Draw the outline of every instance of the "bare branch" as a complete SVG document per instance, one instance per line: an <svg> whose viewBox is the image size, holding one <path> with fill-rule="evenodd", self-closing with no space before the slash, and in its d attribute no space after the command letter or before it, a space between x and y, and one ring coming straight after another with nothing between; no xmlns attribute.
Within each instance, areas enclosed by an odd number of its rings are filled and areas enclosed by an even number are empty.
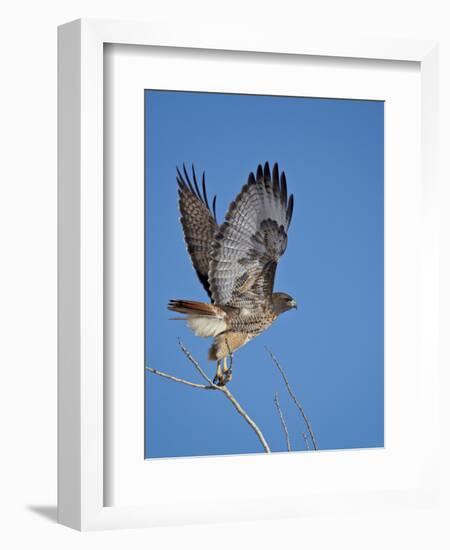
<svg viewBox="0 0 450 550"><path fill-rule="evenodd" d="M145 369L152 373L164 378L193 387L207 390L214 389L210 386L195 383L176 377L149 367L145 367Z"/></svg>
<svg viewBox="0 0 450 550"><path fill-rule="evenodd" d="M236 410L253 430L258 438L266 453L270 453L271 451L269 446L257 424L254 421L245 411L237 400L226 386L220 386L213 383L200 366L200 365L179 339L179 344L183 352L199 373L208 383L207 385L194 383L187 380L176 377L149 367L145 367L147 371L164 378L192 387L205 390L214 390L223 393L228 400L232 403Z"/></svg>
<svg viewBox="0 0 450 550"><path fill-rule="evenodd" d="M305 432L302 432L302 436L304 440L305 444L307 450L310 450L310 447L307 435Z"/></svg>
<svg viewBox="0 0 450 550"><path fill-rule="evenodd" d="M286 441L287 451L292 451L291 446L289 434L286 422L285 421L283 413L279 402L278 396L278 392L276 392L275 395L274 400L277 411L284 431Z"/></svg>
<svg viewBox="0 0 450 550"><path fill-rule="evenodd" d="M182 342L180 338L178 338L178 342L181 349L188 359L193 365L206 382L211 386L216 386L213 382L207 375L201 367L198 362L187 349Z"/></svg>
<svg viewBox="0 0 450 550"><path fill-rule="evenodd" d="M249 416L231 393L225 385L221 387L217 387L229 400L233 405L237 411L245 420L255 432L263 447L266 454L271 452L270 448L261 431L257 425Z"/></svg>
<svg viewBox="0 0 450 550"><path fill-rule="evenodd" d="M301 415L305 423L312 441L315 450L319 449L318 448L317 444L311 424L303 408L294 393L290 385L286 375L284 371L279 362L270 349L266 347L266 349L275 365L278 369L281 375L286 386L287 390L289 394L293 400Z"/></svg>

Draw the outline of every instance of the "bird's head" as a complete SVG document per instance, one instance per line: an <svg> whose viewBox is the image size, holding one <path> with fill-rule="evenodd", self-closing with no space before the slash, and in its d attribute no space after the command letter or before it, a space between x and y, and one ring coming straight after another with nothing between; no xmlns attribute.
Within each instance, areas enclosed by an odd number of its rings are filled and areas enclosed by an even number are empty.
<svg viewBox="0 0 450 550"><path fill-rule="evenodd" d="M291 309L298 309L297 303L291 296L285 293L277 292L272 294L272 302L274 311L278 315L282 313Z"/></svg>

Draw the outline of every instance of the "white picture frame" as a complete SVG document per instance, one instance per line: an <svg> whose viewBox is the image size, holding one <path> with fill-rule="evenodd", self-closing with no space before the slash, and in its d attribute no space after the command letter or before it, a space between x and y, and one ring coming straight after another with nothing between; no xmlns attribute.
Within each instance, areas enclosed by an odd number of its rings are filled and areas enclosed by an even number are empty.
<svg viewBox="0 0 450 550"><path fill-rule="evenodd" d="M436 438L438 373L438 276L437 211L438 207L436 161L438 147L437 44L431 41L359 40L317 40L310 37L290 38L278 33L263 37L257 32L237 33L230 39L228 29L216 28L198 38L183 26L167 29L157 24L90 20L80 20L60 26L58 37L59 133L58 170L59 188L59 249L58 464L58 516L60 523L82 530L214 521L193 499L186 506L186 499L178 506L171 495L171 509L156 504L165 502L162 494L156 494L153 505L127 501L127 505L106 505L109 479L105 474L105 394L109 389L104 382L104 251L105 234L104 173L104 45L119 44L197 49L213 52L219 50L273 55L354 58L362 60L408 61L420 64L421 99L420 103L421 141L420 211L421 217L420 242L415 242L420 254L420 334L421 366L426 365L426 380L423 369L418 371L416 383L420 386L420 406L429 445L420 457L419 482L408 487L384 487L378 491L368 491L364 494L344 493L338 486L327 498L327 506L339 506L342 510L357 508L376 509L380 506L400 506L406 503L429 504L436 500L438 482L434 442ZM294 494L275 502L266 495L254 499L251 507L239 504L242 495L235 494L231 512L221 520L300 515L325 508L319 494L308 495L308 502ZM377 456L371 455L372 467L377 465Z"/></svg>

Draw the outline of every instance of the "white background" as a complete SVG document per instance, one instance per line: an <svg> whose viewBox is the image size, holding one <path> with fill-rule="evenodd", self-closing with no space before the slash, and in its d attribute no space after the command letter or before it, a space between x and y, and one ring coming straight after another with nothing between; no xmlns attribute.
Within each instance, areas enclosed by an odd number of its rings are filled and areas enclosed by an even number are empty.
<svg viewBox="0 0 450 550"><path fill-rule="evenodd" d="M56 25L81 16L126 19L178 18L188 25L190 19L230 24L230 33L234 24L257 26L269 34L274 26L294 35L306 30L317 29L317 34L353 33L378 36L439 39L441 43L441 98L450 97L450 19L443 2L430 0L424 2L379 0L375 2L349 1L255 1L232 0L222 3L202 1L101 0L53 2L46 0L35 2L19 0L1 8L0 50L1 54L0 119L1 158L0 167L0 238L1 246L0 289L0 491L0 545L4 548L96 548L100 545L112 548L170 548L180 546L186 549L259 547L356 548L402 547L415 548L449 548L449 507L436 511L350 516L333 515L329 517L209 526L81 534L55 524L56 484ZM449 152L449 104L441 101L441 150ZM448 285L442 289L442 315L444 334L448 336L450 303ZM450 281L449 222L444 220L446 233L442 278ZM449 419L449 376L446 368L442 371L442 410ZM442 181L448 182L441 201L446 218L450 211L448 166L442 166ZM449 461L448 445L449 423L442 427L443 459ZM449 474L444 470L444 504L448 506L450 491ZM448 350L443 348L443 365L450 365ZM418 433L417 445L426 445Z"/></svg>

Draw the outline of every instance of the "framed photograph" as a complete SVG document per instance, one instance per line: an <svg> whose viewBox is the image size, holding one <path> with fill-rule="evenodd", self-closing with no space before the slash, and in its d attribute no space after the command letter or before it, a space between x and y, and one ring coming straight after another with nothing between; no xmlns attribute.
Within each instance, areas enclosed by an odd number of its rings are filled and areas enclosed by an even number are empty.
<svg viewBox="0 0 450 550"><path fill-rule="evenodd" d="M145 328L145 362L148 373L145 390L145 457L158 458L317 449L320 431L320 450L384 447L384 101L146 90L145 95L145 197ZM229 404L215 393L205 378L207 392L201 394L168 384L161 370L183 378L187 369L179 354L178 336L185 350L213 362L213 371L206 366L207 377L221 387L238 391L265 429L256 431L256 439ZM276 357L282 357L288 389L301 388L304 405L286 408L284 392L279 392L279 374L267 349ZM172 170L183 157L210 159L204 172L197 175L195 165ZM302 312L311 308L316 312L302 319ZM212 338L208 353L202 338ZM258 165L261 154L271 159ZM284 171L274 159L283 159ZM231 206L219 203L223 196ZM229 166L233 158L238 170ZM212 187L217 195L208 197ZM233 190L233 180L241 185ZM189 299L173 299L181 294ZM185 321L185 326L170 321Z"/></svg>
<svg viewBox="0 0 450 550"><path fill-rule="evenodd" d="M436 501L438 484L436 448L438 368L437 205L437 45L430 41L290 40L278 33L264 40L256 33L229 35L220 27L199 39L180 26L180 33L151 24L80 20L59 28L59 522L81 530L296 516L333 510L368 510L431 505Z"/></svg>

